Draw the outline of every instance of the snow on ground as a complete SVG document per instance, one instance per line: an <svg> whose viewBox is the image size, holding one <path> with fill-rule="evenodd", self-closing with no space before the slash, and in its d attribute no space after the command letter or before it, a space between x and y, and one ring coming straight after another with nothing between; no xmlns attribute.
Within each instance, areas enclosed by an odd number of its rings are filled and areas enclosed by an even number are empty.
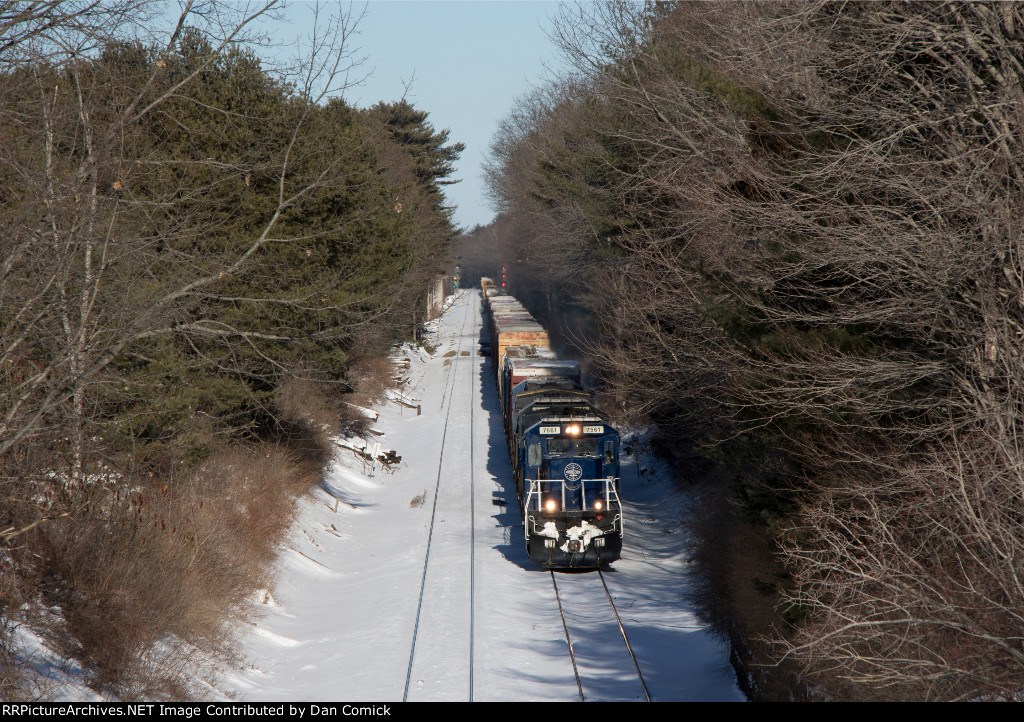
<svg viewBox="0 0 1024 722"><path fill-rule="evenodd" d="M27 689L21 690L27 699L38 699L50 702L106 702L110 700L98 694L85 685L85 673L75 662L64 659L48 645L41 636L24 624L17 624L13 631L11 642L15 663L29 670ZM43 614L59 615L59 610L53 609Z"/></svg>
<svg viewBox="0 0 1024 722"><path fill-rule="evenodd" d="M528 561L488 358L476 354L481 322L479 293L463 291L432 327L433 355L407 348L409 382L400 396L421 410L387 402L375 426L385 434L370 441L403 457L393 471L370 466L343 448L322 486L302 502L298 519L280 556L277 586L256 600L263 612L242 641L248 667L221 672L220 695L241 701L308 701L575 700L579 697L549 573ZM627 509L624 555L605 574L654 700L742 700L724 647L699 623L685 601L686 547L678 523L686 498L674 491L669 476L654 469L640 477L632 463L623 472L622 490ZM589 699L635 699L630 669L611 667L596 650L623 643L605 633L603 624L580 628L574 643L580 661ZM572 601L585 605L600 577L586 572L564 576ZM588 583L586 594L572 590Z"/></svg>

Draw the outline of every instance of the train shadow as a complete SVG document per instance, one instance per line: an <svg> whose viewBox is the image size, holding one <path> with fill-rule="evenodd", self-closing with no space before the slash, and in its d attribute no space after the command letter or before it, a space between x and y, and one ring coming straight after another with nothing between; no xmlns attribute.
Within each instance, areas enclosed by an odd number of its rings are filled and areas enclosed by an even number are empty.
<svg viewBox="0 0 1024 722"><path fill-rule="evenodd" d="M480 411L487 415L487 471L500 487L500 491L493 492L492 500L498 510L492 517L505 531L503 544L494 547L509 562L529 571L543 571L529 559L526 550L522 518L519 509L511 462L508 457L501 412L492 367L494 360L492 356L479 366Z"/></svg>
<svg viewBox="0 0 1024 722"><path fill-rule="evenodd" d="M684 499L675 491L671 474L663 472L645 458L641 475L637 459L629 455L623 462L623 497L629 528L618 570L612 565L602 567L652 699L659 701L741 701L723 643L704 627L689 602L688 545L677 521L686 512ZM574 648L577 652L587 701L643 699L643 691L625 652L625 645L605 603L599 579L593 569L556 571L556 577L566 602ZM507 610L509 628L532 631L509 641L502 654L489 662L489 672L494 675L493 699L543 700L564 699L566 690L576 688L565 638L557 613L549 614L553 599L548 585L536 585L539 600L543 595L544 613L536 606L521 610L511 605ZM479 402L477 413L487 414L487 472L496 482L495 498L502 503L491 516L504 531L503 542L493 547L510 563L528 572L546 574L546 570L530 560L526 552L523 527L492 369L492 357L479 365ZM539 654L538 662L527 669L513 661Z"/></svg>
<svg viewBox="0 0 1024 722"><path fill-rule="evenodd" d="M492 496L494 504L500 509L492 517L505 531L504 544L495 547L508 561L525 570L533 572L544 572L548 571L529 558L526 548L522 515L518 503L512 464L508 456L501 411L492 370L493 359L489 359L480 365L479 384L481 396L479 409L487 415L487 443L488 453L486 470L502 488ZM566 570L567 573L584 573L596 571L592 569ZM605 565L602 570L614 574L614 567Z"/></svg>
<svg viewBox="0 0 1024 722"><path fill-rule="evenodd" d="M735 677L719 644L702 629L674 629L645 624L643 620L628 615L623 621L644 680L643 686L624 647L623 638L611 620L577 616L569 611L572 642L578 665L585 701L645 701L644 685L652 701L672 702L707 701L742 701L742 695L736 690ZM529 656L536 660L530 668L497 662L491 673L503 680L493 691L498 700L508 691L501 684L516 689L517 701L556 699L571 701L576 695L574 677L562 628L556 620L545 625L548 639L514 642L506 648L507 659L522 659ZM723 660L721 665L712 660Z"/></svg>

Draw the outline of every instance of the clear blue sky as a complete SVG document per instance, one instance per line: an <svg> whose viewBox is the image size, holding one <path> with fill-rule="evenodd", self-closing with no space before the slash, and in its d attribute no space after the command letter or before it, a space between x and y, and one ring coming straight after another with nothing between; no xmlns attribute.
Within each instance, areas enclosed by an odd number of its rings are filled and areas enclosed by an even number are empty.
<svg viewBox="0 0 1024 722"><path fill-rule="evenodd" d="M449 202L456 206L456 223L467 228L489 222L494 216L485 198L481 166L499 121L512 108L515 98L542 84L559 62L558 52L545 34L560 4L554 0L369 0L354 40L360 55L368 58L364 69L373 73L364 83L345 92L346 99L359 107L400 99L403 94L416 108L430 112L429 120L436 129L450 129L450 140L466 144L455 177L462 181L447 188ZM301 33L310 20L310 3L296 2L287 6L291 32ZM358 13L365 5L357 3L351 6ZM286 35L290 30L278 28L276 34ZM407 94L404 84L412 82Z"/></svg>

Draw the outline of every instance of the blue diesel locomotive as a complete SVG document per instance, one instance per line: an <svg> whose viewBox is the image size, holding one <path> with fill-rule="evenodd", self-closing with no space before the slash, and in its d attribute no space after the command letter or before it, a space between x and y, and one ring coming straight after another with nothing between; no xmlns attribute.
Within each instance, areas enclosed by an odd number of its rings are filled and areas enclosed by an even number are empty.
<svg viewBox="0 0 1024 722"><path fill-rule="evenodd" d="M559 359L550 351L546 333L515 299L506 295L488 296L485 290L484 301L495 376L520 509L523 515L526 546L530 559L546 568L594 568L613 562L621 556L623 517L619 493L619 434L595 405L593 394L582 388L579 363Z"/></svg>

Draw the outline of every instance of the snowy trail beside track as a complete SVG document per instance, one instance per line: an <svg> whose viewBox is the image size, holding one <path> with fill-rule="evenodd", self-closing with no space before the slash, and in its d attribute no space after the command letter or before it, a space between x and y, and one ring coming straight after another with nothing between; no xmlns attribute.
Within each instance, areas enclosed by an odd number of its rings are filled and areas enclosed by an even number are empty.
<svg viewBox="0 0 1024 722"><path fill-rule="evenodd" d="M527 559L489 359L476 354L480 328L480 293L463 290L433 327L434 355L408 350L410 387L404 391L422 411L388 403L375 426L385 432L380 445L402 456L402 466L390 474L378 468L371 477L351 452L342 451L322 487L301 502L299 517L281 554L278 586L262 602L264 612L243 640L246 667L222 673L218 693L242 701L571 701L579 697L550 575ZM632 462L623 471L622 491L627 514L623 557L606 570L607 581L654 701L741 700L725 647L701 625L685 602L687 546L678 524L686 499L674 489L669 476L656 470L639 477ZM601 669L606 687L594 699L636 699L635 670ZM590 658L589 667L602 668L602 660Z"/></svg>

